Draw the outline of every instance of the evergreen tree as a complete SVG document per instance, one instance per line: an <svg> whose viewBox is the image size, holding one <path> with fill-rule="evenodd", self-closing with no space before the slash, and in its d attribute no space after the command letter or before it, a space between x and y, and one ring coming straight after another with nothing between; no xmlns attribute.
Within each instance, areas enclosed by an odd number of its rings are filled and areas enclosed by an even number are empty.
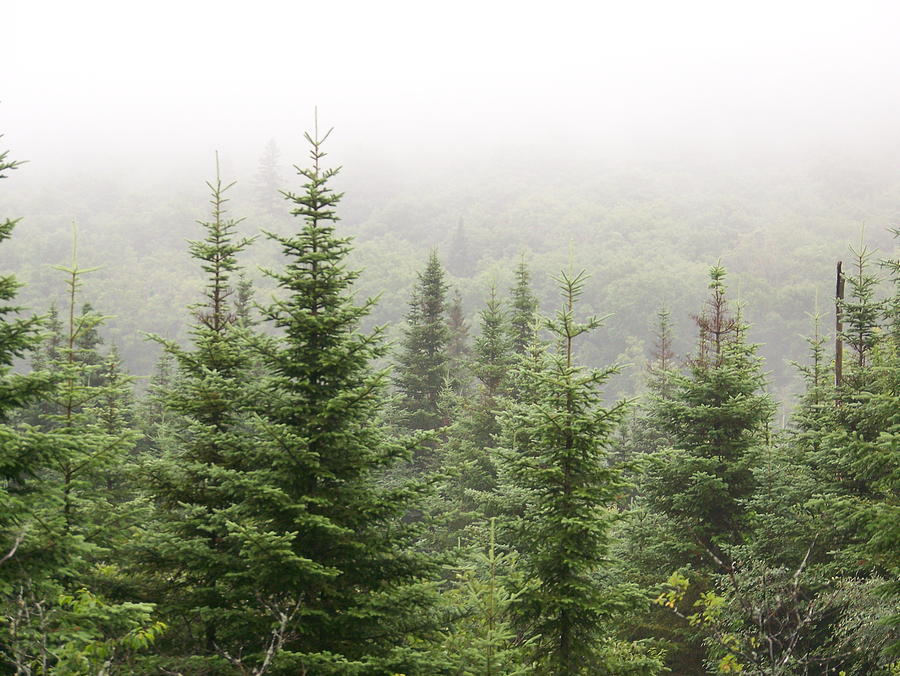
<svg viewBox="0 0 900 676"><path fill-rule="evenodd" d="M844 327L841 338L850 349L851 357L849 368L842 380L842 385L850 397L867 389L869 372L868 368L873 351L881 336L879 325L885 305L876 299L876 291L880 281L878 276L871 272L873 252L861 243L858 248L850 247L854 257L854 274L845 277L849 290L848 296L840 305Z"/></svg>
<svg viewBox="0 0 900 676"><path fill-rule="evenodd" d="M238 324L244 327L248 327L253 326L256 322L254 317L253 306L254 291L252 282L246 278L243 274L240 274L238 282L235 288L234 311Z"/></svg>
<svg viewBox="0 0 900 676"><path fill-rule="evenodd" d="M537 298L533 295L530 284L530 273L523 257L515 271L516 283L511 290L511 306L510 327L514 352L522 355L532 343L535 338L536 315L538 307Z"/></svg>
<svg viewBox="0 0 900 676"><path fill-rule="evenodd" d="M457 570L452 589L441 597L449 615L456 616L441 646L454 665L453 674L460 676L524 676L529 673L528 654L532 641L519 641L513 625L513 608L527 585L517 569L517 556L514 551L502 552L497 545L495 524L492 518L487 531L487 547L479 547L471 560Z"/></svg>
<svg viewBox="0 0 900 676"><path fill-rule="evenodd" d="M73 240L72 264L55 267L65 274L67 290L67 310L58 359L48 363L60 380L57 390L47 398L46 413L39 422L40 427L53 431L66 440L67 453L58 459L45 481L57 483L61 494L58 508L49 505L44 522L58 524L64 539L69 540L67 555L73 568L80 557L81 565L101 559L111 544L108 525L119 524L118 503L123 497L110 491L109 478L134 448L137 433L111 419L107 406L112 402L126 399L130 394L130 380L110 369L109 360L97 352L96 347L102 343L98 332L106 319L86 303L81 305L81 314L76 314L83 276L97 268L80 268L77 257L77 240Z"/></svg>
<svg viewBox="0 0 900 676"><path fill-rule="evenodd" d="M262 215L268 217L273 217L281 214L284 203L284 197L281 191L283 185L282 170L280 160L280 151L274 139L270 139L266 145L262 154L255 177L255 204Z"/></svg>
<svg viewBox="0 0 900 676"><path fill-rule="evenodd" d="M471 349L469 342L469 326L462 305L462 299L458 290L455 289L447 310L447 323L449 334L447 349L448 374L445 385L457 392L466 392L470 386L471 375L470 371Z"/></svg>
<svg viewBox="0 0 900 676"><path fill-rule="evenodd" d="M497 489L497 459L495 449L499 425L497 420L498 396L513 364L510 340L501 306L492 287L490 298L481 313L480 333L475 342L472 369L479 383L473 392L452 396L448 406L452 423L445 429L446 439L441 448L442 457L441 468L448 473L440 491L442 501L434 511L442 512L441 528L445 531L441 539L448 543L483 542L483 528L494 512L494 494Z"/></svg>
<svg viewBox="0 0 900 676"><path fill-rule="evenodd" d="M648 378L647 383L651 392L662 399L667 399L670 394L670 372L675 369L675 354L673 348L673 336L670 311L666 308L659 308L656 313L657 319L654 348L652 355L652 359L647 365Z"/></svg>
<svg viewBox="0 0 900 676"><path fill-rule="evenodd" d="M768 395L763 392L764 380L755 346L745 343L742 321L730 313L725 295L724 268L715 265L710 272L711 296L704 311L695 318L699 331L697 349L686 374L672 374L670 398L658 400L658 418L665 420L676 450L656 453L646 486L649 507L669 517L680 534L682 546L695 557L715 556L724 561L723 545L740 542L747 525L744 501L754 490L753 467L762 444L774 406Z"/></svg>
<svg viewBox="0 0 900 676"><path fill-rule="evenodd" d="M231 297L230 277L238 270L237 257L252 241L234 234L240 221L226 216L227 192L235 183L222 184L217 160L215 181L206 183L210 190L211 219L199 222L205 232L205 238L189 242L191 256L198 261L207 278L203 301L192 306L191 349L160 339L168 359L161 362L153 393L170 419L164 429L168 441L160 446L158 456L145 461L144 480L156 505L156 514L140 556L153 595L160 600L173 626L164 653L174 655L169 667L222 669L226 663L222 653L241 643L247 625L244 616L234 608L246 599L236 595L226 579L241 570L240 540L229 538L229 527L246 519L245 503L253 498L248 492L249 479L244 460L251 442L244 423L248 410L245 385L251 360ZM172 378L171 365L177 365L177 378Z"/></svg>
<svg viewBox="0 0 900 676"><path fill-rule="evenodd" d="M439 406L440 396L446 382L449 366L448 346L450 337L446 314L446 285L443 269L435 251L431 251L424 271L418 274L418 282L412 294L394 376L394 383L402 398L401 405L406 415L406 424L410 429L431 430L439 428L444 422Z"/></svg>
<svg viewBox="0 0 900 676"><path fill-rule="evenodd" d="M457 226L450 244L450 251L448 259L448 269L450 273L458 277L470 277L475 273L477 262L468 238L462 218L461 218Z"/></svg>
<svg viewBox="0 0 900 676"><path fill-rule="evenodd" d="M350 242L335 235L336 207L341 197L327 185L339 170L322 168L324 136L310 135L312 167L299 170L306 182L302 192L287 194L302 225L289 235L269 235L280 244L287 261L283 270L269 272L285 295L263 313L266 319L283 334L265 346L262 356L267 373L258 395L257 441L247 460L254 465L253 521L233 528L247 569L232 578L269 613L276 631L260 659L268 659L274 674L348 674L439 673L436 665L426 666L412 643L426 619L431 594L422 577L432 571L424 558L412 550L411 530L401 523L418 491L409 485L385 487L378 477L408 450L387 438L379 420L388 373L372 370L371 361L385 354L380 330L365 335L357 328L373 302L358 306L352 301L352 285L358 274L345 268ZM425 308L443 321L443 284L438 265L429 279L438 296L427 301Z"/></svg>
<svg viewBox="0 0 900 676"><path fill-rule="evenodd" d="M39 476L62 453L61 444L50 435L41 434L30 428L14 427L11 422L21 408L52 391L53 382L46 372L33 372L25 376L12 371L13 363L40 345L40 322L38 318L20 316L21 308L13 304L19 284L12 274L1 274L0 279L0 595L5 601L14 582L27 573L31 550L36 543L38 526L34 519L34 513L47 497ZM17 169L20 163L8 159L8 150L0 153L0 179L6 178L8 172ZM0 244L10 237L19 219L4 218L0 223ZM39 560L43 559L38 551L33 554Z"/></svg>
<svg viewBox="0 0 900 676"><path fill-rule="evenodd" d="M178 413L168 410L165 400L176 380L175 367L175 360L169 352L164 350L157 361L146 390L136 408L137 427L143 436L138 443L138 450L143 455L158 456L174 443L175 423Z"/></svg>
<svg viewBox="0 0 900 676"><path fill-rule="evenodd" d="M6 496L29 496L27 512L20 523L22 529L6 561L15 578L1 581L0 656L19 673L28 673L39 664L44 673L92 673L78 670L93 664L99 673L118 673L126 654L150 644L164 627L151 619L152 604L108 603L95 592L118 585L117 567L107 562L119 559L121 541L130 535L132 510L122 509L128 495L114 475L133 446L136 435L109 415L108 402L127 396L128 381L104 371L104 361L93 348L99 341L98 329L105 319L87 307L81 315L75 313L83 274L90 270L79 267L74 247L72 265L56 267L66 274L68 302L55 357L45 364L56 375L56 386L41 394L44 401L35 425L15 430L20 449L40 440L32 449L32 462L42 460L42 466L33 465L9 480ZM13 508L24 503L14 499ZM139 633L140 641L130 640Z"/></svg>
<svg viewBox="0 0 900 676"><path fill-rule="evenodd" d="M485 307L481 312L480 333L474 344L475 358L473 369L484 390L485 397L492 399L499 394L504 380L512 366L513 352L507 329L507 319L496 293L496 289L492 285L490 295Z"/></svg>
<svg viewBox="0 0 900 676"><path fill-rule="evenodd" d="M614 584L599 584L599 576L608 566L608 551L617 495L626 488L621 469L610 466L606 452L623 411L622 402L609 409L603 405L600 387L619 369L615 367L599 370L581 368L574 361L574 339L600 325L594 316L582 323L575 321L575 302L583 290L584 273L574 276L563 274L559 279L565 302L555 320L546 324L558 343L558 350L540 352L530 369L526 361L519 376L529 395L500 414L505 460L510 464L512 479L525 493L526 499L516 539L524 570L534 585L523 593L517 610L521 629L534 638L533 660L537 673L555 675L653 673L661 666L653 657L642 656L636 646L616 641L613 622L637 595L634 590Z"/></svg>

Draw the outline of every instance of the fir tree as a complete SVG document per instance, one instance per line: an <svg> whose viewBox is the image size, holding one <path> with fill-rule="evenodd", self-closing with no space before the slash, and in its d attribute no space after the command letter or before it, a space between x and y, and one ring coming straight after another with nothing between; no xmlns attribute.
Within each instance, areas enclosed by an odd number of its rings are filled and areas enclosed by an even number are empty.
<svg viewBox="0 0 900 676"><path fill-rule="evenodd" d="M449 405L452 422L445 430L446 439L441 448L442 457L441 468L449 473L440 490L443 501L436 510L443 513L444 540L450 543L481 539L484 525L493 513L491 503L497 488L497 459L495 455L496 435L500 432L497 420L498 397L512 367L513 357L503 311L492 287L490 298L481 313L480 332L475 341L472 369L479 381L473 392L454 396Z"/></svg>
<svg viewBox="0 0 900 676"><path fill-rule="evenodd" d="M159 457L146 460L143 476L157 507L152 530L145 535L147 542L140 555L149 581L156 581L152 593L164 602L164 610L174 624L165 653L175 653L174 667L186 669L185 656L196 655L195 663L221 669L224 661L222 652L231 648L246 626L246 620L233 606L243 601L224 579L241 570L239 542L229 538L229 524L245 520L244 504L251 499L244 459L251 442L244 425L248 408L245 385L251 361L247 343L238 326L240 320L232 302L231 276L238 270L237 257L252 241L234 234L240 221L226 216L227 194L234 183L223 184L216 161L216 180L206 183L210 190L211 219L200 222L206 237L189 243L191 256L198 261L207 278L203 301L192 306L191 350L159 338L169 359L162 361L155 385L162 413L170 415ZM186 642L196 632L200 634L198 647ZM170 364L177 365L177 378L172 378Z"/></svg>
<svg viewBox="0 0 900 676"><path fill-rule="evenodd" d="M280 244L287 261L283 270L270 272L284 296L263 312L266 319L283 333L264 348L263 362L268 374L259 395L258 440L248 460L254 464L253 523L243 524L232 533L239 539L246 570L234 578L273 613L278 637L268 644L273 673L333 674L435 673L437 669L421 664L410 642L418 633L430 601L421 577L430 570L422 557L411 550L411 534L401 521L417 491L405 484L391 489L379 484L378 477L407 451L403 446L388 440L379 421L387 372L372 370L371 361L385 354L380 329L369 335L359 332L359 321L368 313L373 301L358 306L352 301L352 284L358 275L344 266L351 244L335 234L336 209L341 197L328 186L338 170L322 167L324 136L306 134L313 166L298 171L306 182L302 192L287 194L302 225L291 235L269 235ZM443 284L438 265L431 289L440 293L426 300L426 311L443 320Z"/></svg>
<svg viewBox="0 0 900 676"><path fill-rule="evenodd" d="M475 342L475 361L473 368L476 376L484 388L485 396L492 399L500 392L501 386L512 365L512 351L506 324L506 317L496 294L496 290L492 285L489 298L484 309L480 313L481 322L479 335Z"/></svg>
<svg viewBox="0 0 900 676"><path fill-rule="evenodd" d="M58 359L49 363L60 379L58 389L47 398L48 408L39 425L65 438L68 452L56 462L47 480L57 482L61 493L59 514L47 513L47 523L59 522L64 537L79 543L69 546L74 561L76 552L88 559L101 555L94 547L99 544L109 545L107 524L117 522L116 502L122 497L109 492L108 478L113 468L117 468L133 449L137 434L128 427L117 425L110 427L110 416L103 406L113 400L128 398L131 383L127 378L104 374L105 359L95 349L102 342L98 331L107 318L94 311L88 303L81 304L81 314L75 314L84 275L97 268L80 268L77 255L77 238L73 238L72 262L69 266L54 266L65 275L67 291L67 307Z"/></svg>
<svg viewBox="0 0 900 676"><path fill-rule="evenodd" d="M470 386L471 375L470 370L471 348L469 344L469 327L462 305L462 299L458 291L455 289L447 310L447 323L449 334L447 346L447 353L448 375L446 379L446 385L456 392L465 392Z"/></svg>
<svg viewBox="0 0 900 676"><path fill-rule="evenodd" d="M253 326L256 322L254 317L253 306L254 290L253 283L240 273L238 282L235 288L234 311L237 321L240 326L247 327Z"/></svg>
<svg viewBox="0 0 900 676"><path fill-rule="evenodd" d="M262 154L255 177L255 203L261 214L268 217L280 215L284 204L284 198L281 191L283 183L280 160L280 151L274 139L270 139L266 145Z"/></svg>
<svg viewBox="0 0 900 676"><path fill-rule="evenodd" d="M171 446L175 432L175 420L179 414L167 409L165 400L176 380L175 361L171 354L165 349L157 361L146 390L136 408L137 429L141 432L142 436L138 443L138 449L142 455L158 456Z"/></svg>
<svg viewBox="0 0 900 676"><path fill-rule="evenodd" d="M523 354L535 338L535 327L538 302L531 289L530 282L530 273L523 257L515 271L516 283L511 290L511 306L510 326L513 348L517 354Z"/></svg>
<svg viewBox="0 0 900 676"><path fill-rule="evenodd" d="M652 359L647 365L648 378L647 383L651 392L663 399L668 398L670 393L670 372L676 367L672 333L671 314L667 308L661 308L656 313L657 321Z"/></svg>
<svg viewBox="0 0 900 676"><path fill-rule="evenodd" d="M538 354L531 367L525 362L519 375L529 394L524 401L511 406L501 414L505 461L510 464L513 482L525 492L526 500L517 538L523 568L534 585L523 593L517 610L521 629L534 638L533 660L537 673L559 675L629 673L628 661L644 659L635 648L615 641L613 625L616 615L629 605L629 591L614 584L598 585L598 577L607 566L615 499L625 487L621 469L610 467L607 450L624 408L622 402L610 408L603 406L600 388L619 368L585 369L574 362L574 340L600 324L594 316L582 323L576 321L574 308L585 278L583 273L576 276L562 275L559 279L565 303L554 321L546 323L560 347L556 352L546 350ZM660 665L648 657L641 673L653 673Z"/></svg>
<svg viewBox="0 0 900 676"><path fill-rule="evenodd" d="M431 251L424 271L419 273L417 284L412 294L394 376L394 383L402 398L401 405L406 414L406 424L410 429L425 430L438 429L443 423L443 417L440 411L440 396L447 380L449 364L448 347L450 336L446 314L446 285L443 269L435 251Z"/></svg>
<svg viewBox="0 0 900 676"><path fill-rule="evenodd" d="M851 355L850 368L841 381L848 396L852 397L855 393L865 391L868 383L868 368L872 353L880 337L879 324L885 306L874 297L880 280L877 275L871 272L873 252L862 243L856 248L850 247L854 257L854 274L845 277L849 290L848 297L840 304L844 328L841 338L850 349Z"/></svg>
<svg viewBox="0 0 900 676"><path fill-rule="evenodd" d="M450 273L458 277L471 277L475 272L477 262L466 232L464 224L462 219L460 219L450 244L450 251L448 259L448 269Z"/></svg>
<svg viewBox="0 0 900 676"><path fill-rule="evenodd" d="M513 608L526 587L525 581L517 568L517 556L514 551L502 552L496 544L495 520L491 519L488 526L486 546L480 546L468 562L457 570L452 589L441 597L448 613L455 617L441 647L454 665L453 674L460 676L524 676L531 673L527 663L532 641L519 641L513 625Z"/></svg>
<svg viewBox="0 0 900 676"><path fill-rule="evenodd" d="M730 313L725 293L724 268L717 266L710 271L711 295L703 312L695 318L699 332L698 345L687 374L673 374L671 396L657 403L659 419L667 421L667 432L673 438L676 451L663 451L655 456L647 486L649 505L672 519L687 550L702 558L711 554L725 561L722 545L740 542L747 523L743 502L754 491L753 469L774 405L763 391L764 380L755 346L745 343L742 321Z"/></svg>
<svg viewBox="0 0 900 676"><path fill-rule="evenodd" d="M45 487L38 478L61 453L61 444L51 436L41 434L30 428L16 428L10 423L23 407L48 394L53 389L53 382L46 372L34 372L28 375L16 374L12 369L13 363L38 347L41 341L39 318L20 316L21 308L13 304L20 285L12 274L1 274L0 279L0 593L5 601L15 580L28 570L29 557L38 527L33 514L45 500ZM19 167L21 163L8 159L8 150L0 153L0 179L6 178L8 172ZM4 218L0 223L0 245L9 238L19 219ZM39 552L34 555L39 561L41 557Z"/></svg>

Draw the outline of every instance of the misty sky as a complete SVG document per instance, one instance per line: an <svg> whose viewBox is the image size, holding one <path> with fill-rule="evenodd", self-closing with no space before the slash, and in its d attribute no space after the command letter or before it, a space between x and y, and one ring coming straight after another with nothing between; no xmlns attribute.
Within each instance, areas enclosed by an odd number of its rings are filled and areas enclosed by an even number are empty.
<svg viewBox="0 0 900 676"><path fill-rule="evenodd" d="M477 157L486 147L539 148L563 154L573 147L613 153L634 148L674 150L755 148L896 145L900 103L900 3L892 2L443 2L149 2L6 0L1 11L5 51L0 72L0 130L18 157L65 166L137 157L148 164L175 157L207 163L211 149L256 157L269 137L289 146L311 122L314 104L326 124L337 126L340 146L360 155L436 158L443 154Z"/></svg>

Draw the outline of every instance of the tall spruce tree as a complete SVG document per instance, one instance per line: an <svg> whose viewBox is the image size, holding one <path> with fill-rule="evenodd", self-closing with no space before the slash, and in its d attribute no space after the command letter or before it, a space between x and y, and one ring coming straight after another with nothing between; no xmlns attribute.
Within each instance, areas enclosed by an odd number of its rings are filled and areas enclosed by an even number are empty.
<svg viewBox="0 0 900 676"><path fill-rule="evenodd" d="M403 336L394 373L394 383L402 398L401 405L406 415L406 424L410 429L425 430L437 429L444 423L440 408L440 396L448 377L449 362L448 347L451 338L446 315L446 298L447 286L443 268L435 250L430 252L425 269L420 273L411 297Z"/></svg>
<svg viewBox="0 0 900 676"><path fill-rule="evenodd" d="M716 266L710 270L710 297L704 309L696 318L699 335L696 351L686 373L672 374L670 397L658 401L658 417L665 420L676 450L656 453L646 487L650 507L668 516L679 535L686 552L702 559L711 555L727 561L721 546L740 542L747 524L744 502L754 489L753 468L775 405L763 390L765 382L754 345L746 343L742 321L730 312L726 295L724 267Z"/></svg>
<svg viewBox="0 0 900 676"><path fill-rule="evenodd" d="M535 327L538 302L531 289L530 280L530 273L523 256L518 265L515 272L516 283L511 290L511 298L510 305L511 309L510 326L513 348L517 354L523 354L535 338Z"/></svg>
<svg viewBox="0 0 900 676"><path fill-rule="evenodd" d="M121 538L134 524L131 510L122 509L128 493L109 483L114 468L119 471L137 436L124 426L113 425L106 406L112 398L126 396L127 380L113 378L95 349L104 318L86 306L77 314L82 275L90 270L78 266L75 246L70 266L56 266L66 274L67 306L54 351L47 352L46 368L55 374L54 386L41 392L34 424L0 428L5 473L8 450L27 450L29 463L20 465L15 475L5 477L2 498L18 528L14 546L2 555L0 576L0 660L18 673L118 673L127 652L140 647L132 638L139 632L143 648L149 645L164 627L151 619L151 604L109 603L95 592L110 591L118 584L116 567L108 562L119 560ZM40 381L42 376L21 376L9 381L12 394L22 385ZM30 338L27 319L18 337ZM16 444L8 444L6 432L11 432Z"/></svg>
<svg viewBox="0 0 900 676"><path fill-rule="evenodd" d="M575 316L575 302L582 293L585 274L572 276L564 273L559 279L565 303L554 320L546 323L557 345L536 353L532 360L523 361L516 380L529 394L501 413L503 459L509 464L513 483L524 493L523 514L516 528L516 540L524 572L534 583L522 594L518 606L519 629L534 639L532 658L536 673L553 675L653 673L661 666L655 657L642 654L636 645L616 640L614 625L617 615L637 597L635 590L609 582L601 585L600 578L607 566L612 524L616 517L615 500L626 487L621 470L610 465L607 451L625 405L604 406L600 388L619 368L587 369L575 364L574 339L601 325L596 316L579 323Z"/></svg>
<svg viewBox="0 0 900 676"><path fill-rule="evenodd" d="M496 435L500 432L497 418L498 398L514 361L505 315L496 294L496 289L492 288L490 297L480 314L480 332L474 343L474 358L471 368L478 382L473 392L450 396L451 424L445 429L446 439L441 448L442 459L441 468L448 473L441 487L442 501L437 508L443 513L443 539L450 543L468 543L473 540L482 543L487 520L492 513L491 501L497 485Z"/></svg>
<svg viewBox="0 0 900 676"><path fill-rule="evenodd" d="M144 479L157 510L139 554L151 594L160 600L173 628L163 649L166 667L195 673L228 669L223 653L242 643L244 631L254 623L236 608L248 600L228 582L230 576L242 571L240 540L229 537L230 523L239 524L248 518L246 503L252 500L246 457L251 440L244 425L248 409L245 383L251 362L249 348L232 299L231 277L239 269L237 257L252 241L235 234L240 221L227 217L228 191L235 183L224 184L221 178L216 158L216 180L206 183L210 191L211 218L200 222L206 237L189 243L189 251L207 277L202 301L192 306L191 347L187 349L158 338L171 362L177 367L177 378L161 377L156 395L164 413L168 413L167 442L158 449L159 455L145 460Z"/></svg>
<svg viewBox="0 0 900 676"><path fill-rule="evenodd" d="M427 619L431 593L422 577L432 573L427 560L413 551L411 527L401 522L419 491L407 484L387 488L378 478L409 449L388 439L380 419L387 371L374 371L370 362L386 354L379 329L369 335L359 331L359 321L370 311L373 301L355 305L351 288L358 274L345 267L350 241L335 234L336 208L342 196L328 185L339 170L322 167L324 136L306 134L312 166L297 170L305 180L302 192L286 194L302 224L288 235L268 234L280 244L287 261L283 269L269 272L283 294L263 315L282 334L266 344L261 356L267 373L258 395L257 442L247 459L254 465L253 521L234 528L247 569L234 580L253 592L257 604L270 609L276 633L258 657L271 665L272 674L350 674L439 673L439 668L413 648L416 638ZM439 292L426 309L442 319L442 297ZM442 277L436 274L433 289L443 292Z"/></svg>
<svg viewBox="0 0 900 676"><path fill-rule="evenodd" d="M271 218L281 214L284 200L281 191L283 184L280 150L275 140L271 138L266 145L260 159L255 177L254 194L255 205L262 216Z"/></svg>
<svg viewBox="0 0 900 676"><path fill-rule="evenodd" d="M471 380L470 365L472 349L470 345L469 326L462 304L462 298L458 290L455 288L447 309L447 323L449 334L447 346L447 375L444 385L456 392L465 393L471 386Z"/></svg>
<svg viewBox="0 0 900 676"><path fill-rule="evenodd" d="M12 274L1 274L0 279L0 595L7 597L14 581L23 575L24 566L38 527L34 519L34 511L44 498L44 488L38 476L61 452L60 444L52 437L29 428L13 427L11 420L22 408L50 392L54 383L44 370L25 375L12 372L14 362L37 348L41 342L39 318L21 316L22 308L13 304L19 284ZM8 150L0 153L0 179L7 178L8 172L17 168L21 163L8 159ZM0 244L9 238L19 219L4 218L0 223Z"/></svg>

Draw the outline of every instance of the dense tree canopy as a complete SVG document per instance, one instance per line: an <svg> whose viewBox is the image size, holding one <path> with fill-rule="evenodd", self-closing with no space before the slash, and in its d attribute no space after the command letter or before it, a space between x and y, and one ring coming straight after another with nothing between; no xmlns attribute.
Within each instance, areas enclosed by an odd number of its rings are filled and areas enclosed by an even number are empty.
<svg viewBox="0 0 900 676"><path fill-rule="evenodd" d="M422 234L408 214L386 207L354 243L337 215L343 199L316 128L297 190L283 190L277 147L268 146L251 195L218 175L208 183L211 214L190 227L190 213L167 214L183 222L192 272L174 262L179 237L159 237L160 258L134 264L133 282L93 287L74 254L35 317L18 307L25 293L6 261L30 271L30 257L4 258L0 278L0 673L23 675L220 675L465 676L714 674L891 676L900 668L898 481L900 462L900 263L861 242L844 270L833 336L805 293L830 276L831 262L799 257L796 276L743 277L739 295L726 290L724 266L709 268L705 302L702 278L713 245L739 252L734 230L692 229L668 213L665 228L635 225L649 213L645 196L616 201L606 187L591 192L597 211L618 214L596 232L538 190L523 209L485 197L480 217L445 218L446 242L408 244ZM140 388L126 366L138 340L111 329L107 304L159 333L139 349L156 371ZM802 392L780 418L764 353L798 358ZM555 271L581 254L595 255L601 278ZM700 223L722 220L716 210L682 195L678 206ZM805 357L787 349L808 312L814 318ZM548 301L556 279L564 305L552 319L541 319L538 300ZM756 315L779 328L763 348L753 342ZM603 334L593 312L627 305L630 313L607 320ZM523 241L518 225L538 215L547 226ZM591 367L617 357L639 363L626 380L619 366ZM559 253L574 232L583 234L585 252ZM17 220L0 221L0 245L7 250ZM397 317L404 300L407 314L394 330L373 323ZM20 166L0 153L0 178ZM65 247L53 241L41 254L62 259ZM128 247L114 237L107 243L132 263ZM679 340L689 326L697 340L687 349ZM248 221L228 216L232 199ZM755 250L763 261L782 252ZM365 299L374 284L382 300Z"/></svg>

